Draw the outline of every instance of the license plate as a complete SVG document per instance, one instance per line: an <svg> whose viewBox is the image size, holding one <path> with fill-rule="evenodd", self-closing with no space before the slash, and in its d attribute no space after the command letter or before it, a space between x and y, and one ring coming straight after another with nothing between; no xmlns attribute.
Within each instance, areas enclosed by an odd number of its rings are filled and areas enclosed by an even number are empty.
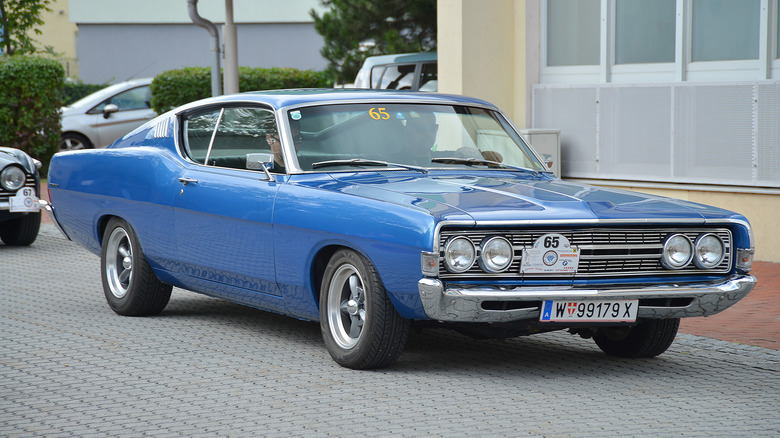
<svg viewBox="0 0 780 438"><path fill-rule="evenodd" d="M25 187L17 192L15 196L9 198L10 204L9 212L35 212L40 210L40 206L38 202L38 199L35 195L35 191L33 188Z"/></svg>
<svg viewBox="0 0 780 438"><path fill-rule="evenodd" d="M542 309L540 316L540 321L545 322L586 322L590 321L599 322L632 322L636 320L638 305L638 300L613 300L609 301L597 300L548 300L543 302Z"/></svg>

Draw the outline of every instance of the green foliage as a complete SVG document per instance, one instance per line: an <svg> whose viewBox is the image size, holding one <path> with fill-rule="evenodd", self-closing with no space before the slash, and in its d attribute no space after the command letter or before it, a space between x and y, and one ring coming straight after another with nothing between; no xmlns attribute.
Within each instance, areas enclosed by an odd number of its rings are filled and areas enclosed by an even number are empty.
<svg viewBox="0 0 780 438"><path fill-rule="evenodd" d="M24 55L0 57L0 122L0 145L18 148L46 163L59 148L60 132L61 127L60 112L65 75L62 67L57 61L46 58Z"/></svg>
<svg viewBox="0 0 780 438"><path fill-rule="evenodd" d="M206 67L185 67L187 68L166 71L156 76L153 80L150 87L152 96L151 101L152 107L159 115L173 108L188 102L208 97L211 95L211 90L210 69Z"/></svg>
<svg viewBox="0 0 780 438"><path fill-rule="evenodd" d="M152 82L151 87L152 98L151 103L153 109L159 114L186 103L205 98L211 96L211 79L210 68L204 67L188 67L181 69L166 71L156 76ZM239 88L240 92L263 90L291 88L319 88L331 86L331 79L326 72L307 70L303 71L291 68L259 68L239 67Z"/></svg>
<svg viewBox="0 0 780 438"><path fill-rule="evenodd" d="M329 62L328 72L339 82L352 82L366 57L385 54L430 51L436 50L436 0L322 0L323 5L331 9L320 17L312 9L311 14L315 22L315 30L324 37L325 45L320 52ZM361 48L361 42L373 42L374 46Z"/></svg>
<svg viewBox="0 0 780 438"><path fill-rule="evenodd" d="M7 55L20 54L33 54L38 51L34 45L35 41L30 36L30 31L38 36L42 33L37 27L44 24L40 14L45 11L51 12L50 4L52 0L0 0L0 39L3 53ZM52 53L53 49L47 47L44 51Z"/></svg>
<svg viewBox="0 0 780 438"><path fill-rule="evenodd" d="M86 96L109 86L109 84L88 84L81 81L66 81L64 85L63 94L63 106L67 106Z"/></svg>

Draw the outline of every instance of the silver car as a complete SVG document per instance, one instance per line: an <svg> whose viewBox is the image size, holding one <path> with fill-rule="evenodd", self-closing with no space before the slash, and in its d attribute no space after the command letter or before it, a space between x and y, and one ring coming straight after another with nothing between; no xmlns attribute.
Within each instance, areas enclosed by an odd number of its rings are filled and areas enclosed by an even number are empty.
<svg viewBox="0 0 780 438"><path fill-rule="evenodd" d="M156 115L150 104L151 94L150 90L151 78L132 80L112 85L89 95L66 107L62 107L62 133L60 150L69 150L106 147L118 138L131 131Z"/></svg>

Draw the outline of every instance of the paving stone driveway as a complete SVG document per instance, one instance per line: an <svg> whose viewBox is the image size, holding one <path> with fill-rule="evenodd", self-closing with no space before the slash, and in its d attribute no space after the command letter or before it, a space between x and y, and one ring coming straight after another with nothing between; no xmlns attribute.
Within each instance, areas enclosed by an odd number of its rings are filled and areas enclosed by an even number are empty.
<svg viewBox="0 0 780 438"><path fill-rule="evenodd" d="M61 237L51 225L45 225L38 240L29 248L0 247L0 436L93 436L97 437L182 436L536 436L778 436L780 432L780 351L681 334L667 353L650 361L607 358L591 341L560 332L502 341L475 341L445 330L428 330L413 334L404 353L393 367L378 371L353 371L338 367L329 357L321 341L318 325L175 289L168 308L157 318L118 317L106 306L99 278L99 258Z"/></svg>

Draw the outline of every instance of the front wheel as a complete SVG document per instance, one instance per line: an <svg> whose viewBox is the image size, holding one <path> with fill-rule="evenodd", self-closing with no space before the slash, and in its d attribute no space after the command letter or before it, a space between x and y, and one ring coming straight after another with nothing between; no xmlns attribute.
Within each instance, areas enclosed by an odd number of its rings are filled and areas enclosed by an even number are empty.
<svg viewBox="0 0 780 438"><path fill-rule="evenodd" d="M332 358L342 366L354 369L372 369L386 367L397 359L404 347L409 331L409 321L399 315L387 296L382 282L374 268L365 258L351 250L340 250L334 254L326 268L320 294L320 325L325 344Z"/></svg>
<svg viewBox="0 0 780 438"><path fill-rule="evenodd" d="M632 327L611 327L601 328L594 334L593 339L602 351L612 356L632 358L646 358L658 356L667 350L671 345L676 337L680 321L679 317L669 319L659 319L649 320Z"/></svg>
<svg viewBox="0 0 780 438"><path fill-rule="evenodd" d="M101 274L104 291L109 307L118 314L128 316L145 316L159 314L166 306L170 298L172 287L159 281L146 260L134 230L125 220L114 218L109 221L104 234L101 255Z"/></svg>
<svg viewBox="0 0 780 438"><path fill-rule="evenodd" d="M41 220L41 211L28 213L18 218L0 223L0 238L6 245L13 246L30 246L36 239L39 232Z"/></svg>

